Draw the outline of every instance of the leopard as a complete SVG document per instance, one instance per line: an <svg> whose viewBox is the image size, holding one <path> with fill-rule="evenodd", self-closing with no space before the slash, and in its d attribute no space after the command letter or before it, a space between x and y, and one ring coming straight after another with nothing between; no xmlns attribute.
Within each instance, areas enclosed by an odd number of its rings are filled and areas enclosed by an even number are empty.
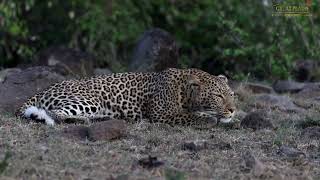
<svg viewBox="0 0 320 180"><path fill-rule="evenodd" d="M152 123L166 123L170 125L194 126L200 128L209 128L215 126L220 122L229 123L234 116L236 110L234 93L228 84L228 80L226 76L222 75L215 76L196 68L183 69L169 68L159 72L133 72L115 73L107 75L102 75L77 79L71 79L56 83L30 97L17 111L16 115L23 119L44 123L48 125L53 125L68 122L91 122L96 120L115 119L121 119L130 122L136 122L145 119Z"/></svg>

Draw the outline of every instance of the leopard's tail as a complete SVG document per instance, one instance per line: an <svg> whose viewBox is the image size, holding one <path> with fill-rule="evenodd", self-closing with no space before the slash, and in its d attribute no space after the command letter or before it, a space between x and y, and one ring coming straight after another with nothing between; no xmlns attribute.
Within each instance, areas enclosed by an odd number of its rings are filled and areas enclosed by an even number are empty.
<svg viewBox="0 0 320 180"><path fill-rule="evenodd" d="M49 116L45 109L40 108L36 106L33 103L31 104L26 103L20 107L16 113L16 116L25 119L29 119L40 122L44 122L48 125L54 125L55 123L55 122L52 117Z"/></svg>

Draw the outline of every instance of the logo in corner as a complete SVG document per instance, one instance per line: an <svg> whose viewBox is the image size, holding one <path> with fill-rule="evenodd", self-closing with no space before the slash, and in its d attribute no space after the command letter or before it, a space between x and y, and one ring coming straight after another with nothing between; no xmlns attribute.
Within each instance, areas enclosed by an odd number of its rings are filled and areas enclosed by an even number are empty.
<svg viewBox="0 0 320 180"><path fill-rule="evenodd" d="M273 0L273 11L272 16L312 16L311 9L312 11L312 0Z"/></svg>

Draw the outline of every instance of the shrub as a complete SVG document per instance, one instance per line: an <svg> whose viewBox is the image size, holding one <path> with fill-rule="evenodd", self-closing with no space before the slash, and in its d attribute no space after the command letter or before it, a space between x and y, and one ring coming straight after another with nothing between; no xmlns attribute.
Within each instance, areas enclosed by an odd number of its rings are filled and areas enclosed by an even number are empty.
<svg viewBox="0 0 320 180"><path fill-rule="evenodd" d="M100 65L108 65L118 72L124 70L131 55L132 49L139 35L148 28L159 27L171 32L176 38L181 47L181 56L180 62L183 67L197 67L205 69L213 73L222 73L240 79L249 75L259 79L265 78L269 79L288 78L292 68L293 60L310 58L318 60L320 56L320 43L319 39L320 25L320 14L318 10L320 6L318 1L312 1L313 17L272 17L273 7L270 0L259 1L251 0L244 2L233 0L220 1L216 0L205 0L201 1L165 0L154 1L140 0L136 1L122 0L115 1L107 0L84 1L78 0L63 1L59 0L49 0L45 1L35 0L22 1L18 0L5 0L0 3L0 15L5 19L1 33L6 34L5 38L0 40L0 66L9 66L30 58L40 49L54 45L65 45L93 53L100 61ZM288 4L300 1L286 0Z"/></svg>

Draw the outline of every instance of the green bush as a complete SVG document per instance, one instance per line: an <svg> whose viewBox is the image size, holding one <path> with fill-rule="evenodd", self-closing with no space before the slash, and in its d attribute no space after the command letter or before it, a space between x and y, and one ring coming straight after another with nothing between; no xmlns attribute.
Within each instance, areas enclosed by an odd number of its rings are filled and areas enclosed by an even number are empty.
<svg viewBox="0 0 320 180"><path fill-rule="evenodd" d="M0 66L11 66L24 60L29 60L38 50L54 45L65 45L92 53L99 59L100 65L108 65L117 71L124 71L136 41L140 34L150 27L160 27L172 33L176 38L181 48L181 57L180 62L183 67L194 67L205 68L210 62L216 66L211 72L216 73L224 73L235 78L240 79L249 75L254 78L266 79L289 78L292 68L293 62L298 59L320 59L320 44L319 40L320 24L319 1L312 1L313 17L272 17L273 7L271 1L267 0L270 5L265 5L260 1L251 0L244 2L233 0L220 1L216 0L191 1L177 0L173 1L167 0L150 1L144 0L133 1L125 0L112 1L108 0L83 1L79 0L64 1L60 0L49 0L45 1L35 0L22 1L18 0L8 0L0 3L0 15L4 17L3 33L13 38L4 38L0 40Z"/></svg>

